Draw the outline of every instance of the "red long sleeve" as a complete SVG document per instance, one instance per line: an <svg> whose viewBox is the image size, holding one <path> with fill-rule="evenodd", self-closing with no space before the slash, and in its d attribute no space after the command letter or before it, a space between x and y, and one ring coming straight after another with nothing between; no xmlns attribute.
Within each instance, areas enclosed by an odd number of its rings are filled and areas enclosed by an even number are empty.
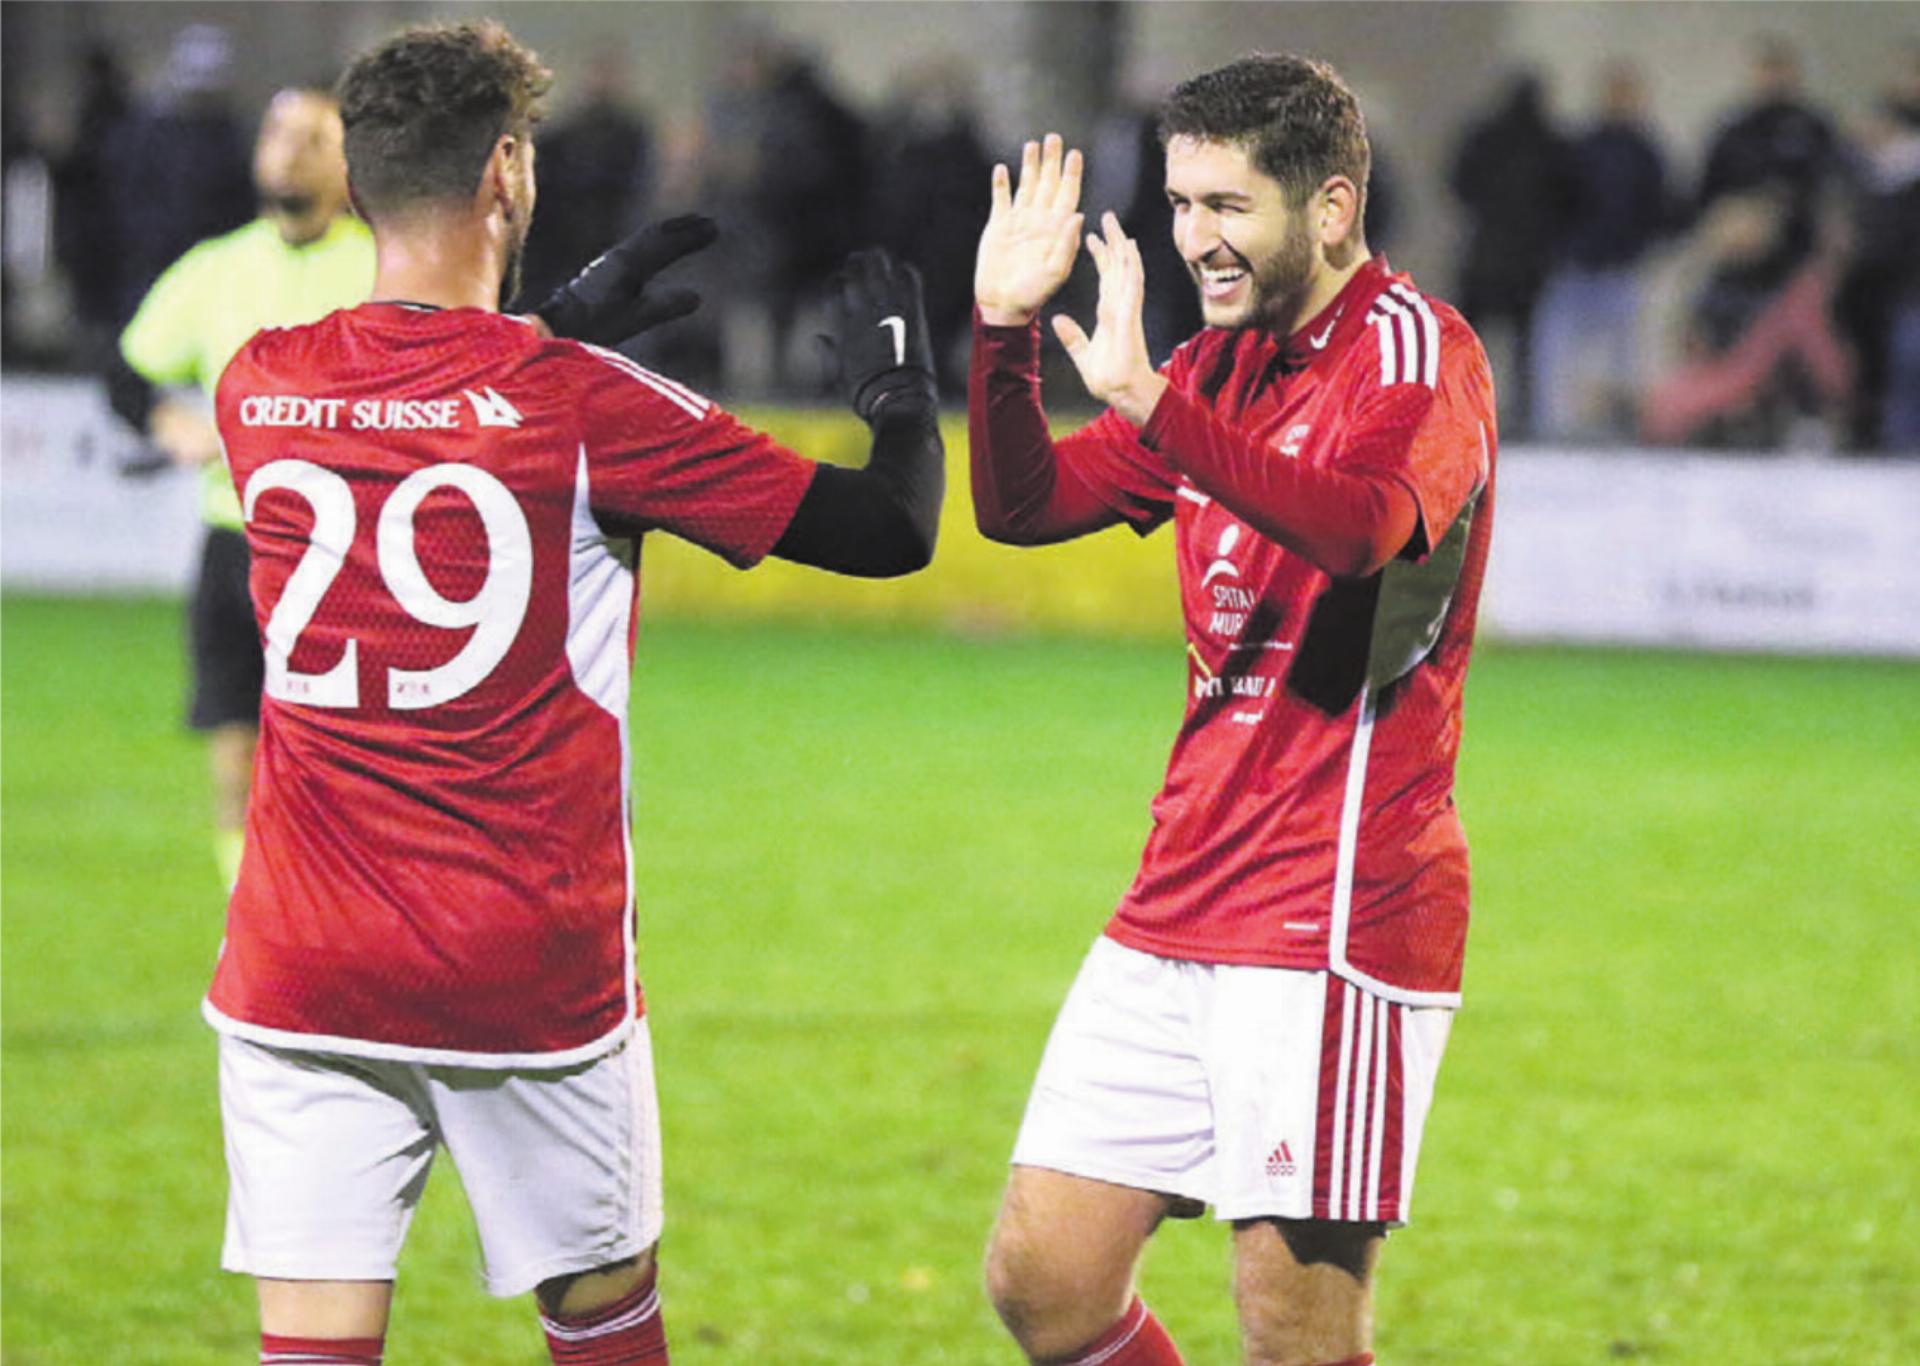
<svg viewBox="0 0 1920 1366"><path fill-rule="evenodd" d="M976 316L969 380L969 422L971 481L977 526L990 540L1033 546L1065 540L1114 524L1121 516L1058 456L1040 400L1038 323L1022 328L987 327Z"/></svg>
<svg viewBox="0 0 1920 1366"><path fill-rule="evenodd" d="M1265 442L1256 443L1220 419L1190 395L1169 386L1140 432L1140 441L1252 527L1331 575L1358 578L1377 572L1406 546L1421 522L1414 491L1396 475L1360 467L1315 466L1283 455Z"/></svg>

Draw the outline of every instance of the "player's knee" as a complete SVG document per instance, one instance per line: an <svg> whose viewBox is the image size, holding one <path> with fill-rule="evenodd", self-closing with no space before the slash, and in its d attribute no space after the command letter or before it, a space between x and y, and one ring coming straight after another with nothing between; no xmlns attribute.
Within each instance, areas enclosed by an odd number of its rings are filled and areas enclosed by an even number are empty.
<svg viewBox="0 0 1920 1366"><path fill-rule="evenodd" d="M654 1249L650 1247L633 1257L584 1272L564 1274L540 1283L534 1292L541 1311L551 1318L575 1318L592 1314L627 1297L653 1274L655 1265Z"/></svg>
<svg viewBox="0 0 1920 1366"><path fill-rule="evenodd" d="M1114 1319L1113 1301L1125 1299L1125 1276L1117 1288L1106 1283L1109 1278L1068 1258L1049 1255L1045 1248L1016 1232L997 1227L989 1245L984 1271L986 1293L1001 1321L1029 1357L1039 1361L1067 1354L1102 1333Z"/></svg>

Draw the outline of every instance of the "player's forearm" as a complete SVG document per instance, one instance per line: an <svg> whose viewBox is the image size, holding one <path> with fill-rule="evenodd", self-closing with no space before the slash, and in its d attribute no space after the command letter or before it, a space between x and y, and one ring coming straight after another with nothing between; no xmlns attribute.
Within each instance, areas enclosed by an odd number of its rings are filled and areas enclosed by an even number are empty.
<svg viewBox="0 0 1920 1366"><path fill-rule="evenodd" d="M103 376L109 407L121 420L142 437L149 436L149 420L159 397L158 389L130 366L116 349Z"/></svg>
<svg viewBox="0 0 1920 1366"><path fill-rule="evenodd" d="M1143 442L1159 452L1200 490L1214 498L1261 533L1335 577L1362 577L1375 573L1404 549L1418 527L1418 506L1411 490L1394 476L1377 470L1316 467L1283 455L1265 442L1256 442L1185 395L1171 391L1163 397L1141 434Z"/></svg>
<svg viewBox="0 0 1920 1366"><path fill-rule="evenodd" d="M945 483L945 455L938 425L938 404L932 393L903 390L891 394L874 413L872 450L867 467L856 470L820 465L793 518L772 553L778 557L840 573L863 577L892 577L924 569L934 554Z"/></svg>
<svg viewBox="0 0 1920 1366"><path fill-rule="evenodd" d="M969 377L969 428L970 468L976 523L984 536L1006 544L1037 545L1069 539L1111 524L1116 514L1075 479L1064 477L1040 399L1037 327L995 328L976 321Z"/></svg>

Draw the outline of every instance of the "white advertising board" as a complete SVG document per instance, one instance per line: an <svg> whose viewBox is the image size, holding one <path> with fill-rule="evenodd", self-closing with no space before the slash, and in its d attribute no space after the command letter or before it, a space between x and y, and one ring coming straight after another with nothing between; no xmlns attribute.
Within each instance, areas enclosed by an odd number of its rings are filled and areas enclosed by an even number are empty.
<svg viewBox="0 0 1920 1366"><path fill-rule="evenodd" d="M1483 620L1504 637L1787 652L1920 655L1920 560L1912 546L1920 531L1920 463L1855 459L1659 452L1573 452L1519 450L1502 453Z"/></svg>
<svg viewBox="0 0 1920 1366"><path fill-rule="evenodd" d="M1485 628L1505 638L1804 653L1920 655L1920 469L1917 461L1518 448L1501 452L1493 544L1482 616ZM197 476L179 470L131 480L118 471L141 446L108 410L99 384L82 378L8 377L0 382L0 582L8 589L64 592L181 590L190 578L199 537Z"/></svg>
<svg viewBox="0 0 1920 1366"><path fill-rule="evenodd" d="M199 540L198 474L175 468L132 479L121 472L124 465L142 454L142 445L108 408L101 384L84 379L10 375L0 378L0 583L10 590L69 592L112 591L182 591L190 580Z"/></svg>

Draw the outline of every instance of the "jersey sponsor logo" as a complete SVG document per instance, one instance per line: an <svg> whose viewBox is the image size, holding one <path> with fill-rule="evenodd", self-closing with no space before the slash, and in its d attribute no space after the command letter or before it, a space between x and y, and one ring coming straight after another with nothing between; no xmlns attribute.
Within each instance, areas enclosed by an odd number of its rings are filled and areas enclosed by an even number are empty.
<svg viewBox="0 0 1920 1366"><path fill-rule="evenodd" d="M344 398L278 394L243 396L237 411L242 427L294 428L364 431L454 431L461 426L461 403L455 398L348 400ZM466 390L482 426L519 426L520 415L492 389L486 389L487 401Z"/></svg>
<svg viewBox="0 0 1920 1366"><path fill-rule="evenodd" d="M239 403L239 417L242 425L248 427L308 427L332 429L338 426L345 400L338 398L320 398L298 395L263 395L248 395Z"/></svg>
<svg viewBox="0 0 1920 1366"><path fill-rule="evenodd" d="M1291 650L1291 644L1267 638L1264 624L1256 632L1256 640L1240 639L1261 607L1260 591L1242 582L1242 570L1231 557L1242 545L1243 526L1236 522L1224 526L1214 548L1214 557L1202 577L1200 587L1210 609L1205 630L1209 636L1226 641L1225 650L1229 657L1244 651ZM1218 673L1208 667L1197 648L1189 642L1189 654L1198 668L1193 684L1194 698L1200 700L1234 697L1249 702L1260 702L1277 695L1278 678L1271 674L1228 669ZM1234 724L1255 725L1264 717L1265 709L1234 711L1229 718Z"/></svg>
<svg viewBox="0 0 1920 1366"><path fill-rule="evenodd" d="M463 395L471 405L478 425L482 427L495 427L518 428L522 421L521 415L508 400L488 385L477 393L471 390L462 390Z"/></svg>
<svg viewBox="0 0 1920 1366"><path fill-rule="evenodd" d="M1230 524L1223 531L1218 541L1215 553L1216 557L1203 576L1202 587L1207 588L1217 576L1239 577L1239 570L1228 557L1235 547L1239 538L1240 528L1238 524Z"/></svg>

